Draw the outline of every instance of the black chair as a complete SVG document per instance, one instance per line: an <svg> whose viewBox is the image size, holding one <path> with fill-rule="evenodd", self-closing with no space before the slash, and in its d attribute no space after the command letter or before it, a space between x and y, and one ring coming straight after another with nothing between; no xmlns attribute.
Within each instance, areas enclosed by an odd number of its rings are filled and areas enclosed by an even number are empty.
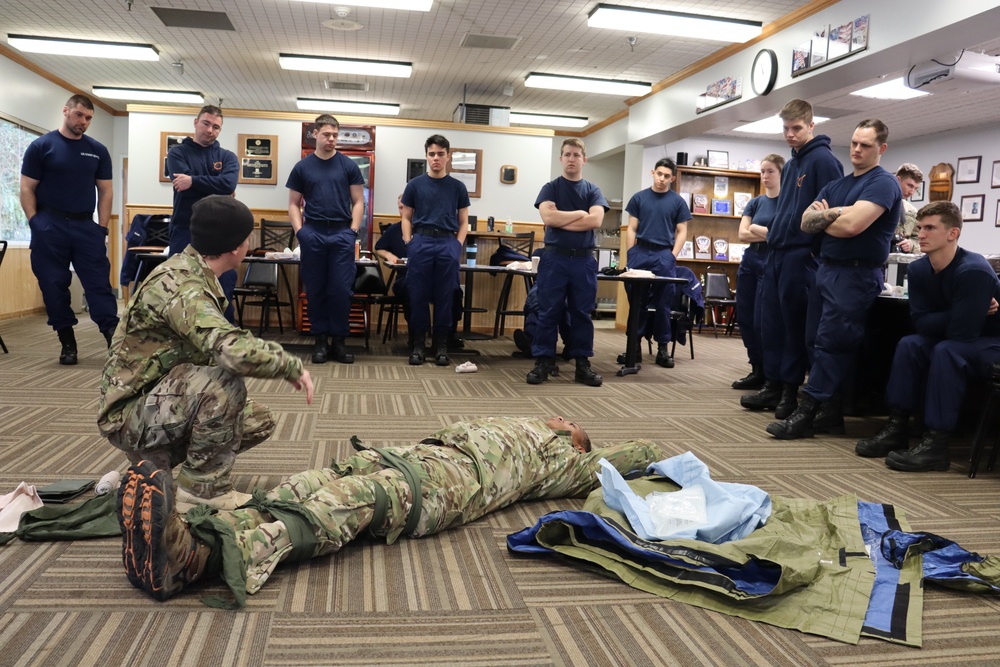
<svg viewBox="0 0 1000 667"><path fill-rule="evenodd" d="M523 304L521 308L509 308L508 303L513 282L516 274L508 272L505 277L498 299L495 317L493 337L496 338L504 334L507 316L524 316ZM534 251L534 231L519 233L512 239L504 239L505 244L514 250L530 258ZM527 275L522 275L526 295L534 281L534 277Z"/></svg>
<svg viewBox="0 0 1000 667"><path fill-rule="evenodd" d="M385 344L391 334L394 339L397 332L399 315L403 312L403 298L392 293L392 289L399 277L400 270L393 266L388 266L389 276L385 286L385 294L377 298L376 302L379 306L379 311L376 329L376 333L382 333L382 343ZM383 318L385 318L385 328L383 331Z"/></svg>
<svg viewBox="0 0 1000 667"><path fill-rule="evenodd" d="M671 356L673 357L679 340L683 345L685 336L690 350L690 358L694 360L693 339L693 327L699 318L701 310L690 296L681 293L676 308L672 308L670 313L672 342L671 347Z"/></svg>
<svg viewBox="0 0 1000 667"><path fill-rule="evenodd" d="M3 259L6 253L8 246L8 241L4 240L0 240L0 265L2 265ZM3 340L2 336L0 336L0 346L5 354L9 353L7 348Z"/></svg>
<svg viewBox="0 0 1000 667"><path fill-rule="evenodd" d="M361 306L361 310L364 319L360 323L363 328L365 350L370 350L370 309L372 305L378 305L381 299L387 298L387 286L378 263L369 265L358 265L354 288L353 303Z"/></svg>
<svg viewBox="0 0 1000 667"><path fill-rule="evenodd" d="M134 255L162 253L170 244L170 234L169 229L170 215L151 215L146 223L145 231L141 239L127 238L128 247L127 252ZM134 274L122 277L134 281L133 290L138 286L160 262L149 262L140 257L136 261Z"/></svg>
<svg viewBox="0 0 1000 667"><path fill-rule="evenodd" d="M730 288L728 275L719 273L708 273L704 276L706 280L705 289L705 310L711 310L713 331L716 338L718 337L718 327L720 320L725 319L726 325L723 333L728 335L732 333L735 325L735 315L736 301Z"/></svg>
<svg viewBox="0 0 1000 667"><path fill-rule="evenodd" d="M233 298L239 325L243 329L243 313L246 306L259 306L261 310L258 331L258 335L262 335L265 327L269 328L271 307L276 308L279 332L283 334L283 326L281 314L281 308L292 304L280 300L278 288L279 284L278 273L279 265L271 263L248 262L242 284L236 287L233 292ZM252 254L262 256L266 250L257 248ZM255 296L257 300L247 300Z"/></svg>
<svg viewBox="0 0 1000 667"><path fill-rule="evenodd" d="M289 221L270 220L262 218L260 225L260 247L275 251L282 251L287 247L293 251L297 240L292 226Z"/></svg>
<svg viewBox="0 0 1000 667"><path fill-rule="evenodd" d="M975 478L985 446L984 441L987 436L987 430L994 418L997 410L1000 406L1000 364L995 364L989 382L989 393L986 399L976 432L971 442L969 478ZM988 472L992 471L995 465L1000 447L1000 434L994 433L994 440L993 447L987 467Z"/></svg>

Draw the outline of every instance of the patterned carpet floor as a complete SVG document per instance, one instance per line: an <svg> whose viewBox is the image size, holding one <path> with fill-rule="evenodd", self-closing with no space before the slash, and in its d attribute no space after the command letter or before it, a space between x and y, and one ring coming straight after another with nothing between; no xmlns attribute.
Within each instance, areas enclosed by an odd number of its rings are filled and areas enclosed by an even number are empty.
<svg viewBox="0 0 1000 667"><path fill-rule="evenodd" d="M352 544L336 555L282 568L242 611L220 611L202 605L200 596L225 593L215 582L160 604L130 586L122 571L119 539L40 543L13 542L0 549L0 665L202 665L243 667L281 665L559 665L776 665L1000 665L1000 598L927 588L922 650L865 638L854 646L682 605L631 589L619 582L553 561L517 558L505 550L505 535L530 525L546 511L579 507L582 501L562 500L517 505L474 524L433 537L387 545L366 541ZM848 435L779 443L763 432L772 415L742 411L730 383L748 370L739 337L694 335L695 359L681 346L673 370L646 364L637 376L615 377L614 357L624 346L624 335L602 323L596 334L594 368L606 378L602 388L573 384L571 371L536 387L523 382L531 361L512 357L511 337L473 343L480 357L455 356L454 361L475 360L478 373L456 374L453 367L409 367L403 353L374 343L370 353L357 348L356 364L310 366L318 389L312 406L284 382L250 379L249 394L272 408L279 420L274 438L238 459L235 480L239 490L273 486L284 476L350 453L349 437L356 434L372 446L412 443L452 421L487 415L561 415L585 425L596 445L638 436L655 441L667 457L690 450L708 464L715 479L754 484L773 494L821 499L848 493L900 507L913 528L948 536L974 552L1000 554L1000 470L967 479L967 442L955 442L950 472L904 475L853 454L854 441L878 430L878 418L848 418ZM89 320L79 326L80 364L72 368L57 365L58 341L41 316L0 322L10 354L0 354L0 495L25 482L40 485L66 478L95 478L112 469L125 470L125 458L98 435L95 420L105 343Z"/></svg>

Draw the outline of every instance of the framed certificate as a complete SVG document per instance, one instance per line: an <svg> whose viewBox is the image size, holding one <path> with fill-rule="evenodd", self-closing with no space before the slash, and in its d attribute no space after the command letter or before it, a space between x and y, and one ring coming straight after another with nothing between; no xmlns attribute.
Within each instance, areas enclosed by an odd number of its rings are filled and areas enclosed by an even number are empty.
<svg viewBox="0 0 1000 667"><path fill-rule="evenodd" d="M172 178L167 167L167 154L171 148L179 144L186 138L194 136L193 133L179 132L160 132L160 161L161 167L159 177L159 182L171 182Z"/></svg>
<svg viewBox="0 0 1000 667"><path fill-rule="evenodd" d="M240 170L238 180L238 184L256 184L273 185L277 184L277 165L278 135L239 134L237 141L240 163Z"/></svg>
<svg viewBox="0 0 1000 667"><path fill-rule="evenodd" d="M274 166L274 160L270 158L264 159L245 157L240 159L240 172L238 182L242 184L262 184L275 185L277 182L277 177Z"/></svg>

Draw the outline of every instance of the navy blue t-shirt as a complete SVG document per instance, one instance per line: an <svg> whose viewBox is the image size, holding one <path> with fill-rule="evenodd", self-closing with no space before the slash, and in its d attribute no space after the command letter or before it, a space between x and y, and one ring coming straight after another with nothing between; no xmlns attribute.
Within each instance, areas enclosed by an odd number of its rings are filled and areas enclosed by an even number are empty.
<svg viewBox="0 0 1000 667"><path fill-rule="evenodd" d="M167 167L172 179L173 174L185 174L192 177L192 186L185 191L174 191L173 208L171 223L185 228L189 227L193 205L202 198L213 194L230 195L236 190L239 174L239 161L234 153L221 147L218 141L207 147L198 144L188 136L182 143L172 147L167 156Z"/></svg>
<svg viewBox="0 0 1000 667"><path fill-rule="evenodd" d="M466 186L460 181L448 175L441 178L433 178L426 173L409 181L404 189L402 200L404 205L413 209L411 223L413 230L422 227L457 233L459 229L458 211L471 205Z"/></svg>
<svg viewBox="0 0 1000 667"><path fill-rule="evenodd" d="M39 181L35 191L36 199L39 209L50 208L73 213L89 213L95 210L97 201L96 180L112 180L112 164L109 152L101 143L86 135L76 139L67 139L56 129L33 141L25 151L21 172L24 176Z"/></svg>
<svg viewBox="0 0 1000 667"><path fill-rule="evenodd" d="M661 193L655 192L651 187L634 194L625 208L627 213L638 220L636 238L645 241L673 248L675 240L676 225L687 222L692 218L688 205L680 195L671 190Z"/></svg>
<svg viewBox="0 0 1000 667"><path fill-rule="evenodd" d="M1000 337L1000 312L987 317L987 311L992 297L1000 301L1000 283L995 272L984 256L960 248L947 267L935 274L928 257L924 256L910 264L908 270L910 312L915 331L919 334L939 339L970 341L980 337Z"/></svg>
<svg viewBox="0 0 1000 667"><path fill-rule="evenodd" d="M306 220L313 219L328 220L351 223L353 206L350 193L350 185L364 185L364 180L359 167L353 160L337 151L330 159L320 159L314 152L301 160L292 168L286 183L286 187L302 194L305 200L304 215Z"/></svg>
<svg viewBox="0 0 1000 667"><path fill-rule="evenodd" d="M571 181L561 176L556 179L543 185L534 205L537 209L544 201L552 201L559 211L571 211L580 210L589 212L591 207L597 205L602 206L606 212L609 208L608 203L597 186L585 180ZM544 244L570 248L594 248L596 244L595 230L581 231L571 231L545 226Z"/></svg>
<svg viewBox="0 0 1000 667"><path fill-rule="evenodd" d="M824 233L822 241L822 256L834 260L862 260L876 264L884 263L888 257L891 240L900 216L902 197L898 179L879 165L859 176L848 175L823 187L817 197L817 201L825 199L830 207L848 206L863 200L882 206L886 209L865 231L851 238L839 238Z"/></svg>
<svg viewBox="0 0 1000 667"><path fill-rule="evenodd" d="M759 225L770 229L777 211L777 207L778 197L768 197L765 193L752 199L744 208L743 215L751 218L752 224Z"/></svg>
<svg viewBox="0 0 1000 667"><path fill-rule="evenodd" d="M386 250L399 258L403 258L407 257L407 251L408 247L403 240L401 223L397 222L387 227L378 240L375 245L375 250Z"/></svg>

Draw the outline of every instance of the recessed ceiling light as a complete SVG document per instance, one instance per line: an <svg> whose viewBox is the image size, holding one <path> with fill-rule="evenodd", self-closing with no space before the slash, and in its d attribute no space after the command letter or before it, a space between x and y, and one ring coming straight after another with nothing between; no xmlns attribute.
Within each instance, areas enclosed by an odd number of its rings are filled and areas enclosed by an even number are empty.
<svg viewBox="0 0 1000 667"><path fill-rule="evenodd" d="M525 78L525 87L578 92L608 94L628 97L648 94L651 90L651 83L555 75L532 72Z"/></svg>
<svg viewBox="0 0 1000 667"><path fill-rule="evenodd" d="M107 99L115 99L139 101L165 102L199 104L203 104L205 100L201 92L145 89L97 86L93 86L92 90L95 95Z"/></svg>
<svg viewBox="0 0 1000 667"><path fill-rule="evenodd" d="M297 98L297 108L301 110L316 111L324 111L369 114L389 115L398 116L401 107L397 104L370 103L304 98Z"/></svg>
<svg viewBox="0 0 1000 667"><path fill-rule="evenodd" d="M734 42L742 43L760 35L762 31L762 22L677 12L654 10L600 4L588 16L588 26L593 27L626 31L632 34L639 32L717 41Z"/></svg>
<svg viewBox="0 0 1000 667"><path fill-rule="evenodd" d="M412 75L412 63L406 62L384 61L297 55L279 53L279 64L283 69L303 71L365 75L408 78Z"/></svg>
<svg viewBox="0 0 1000 667"><path fill-rule="evenodd" d="M751 133L766 134L783 134L783 122L779 115L775 115L770 117L739 126L734 128L735 131ZM828 117L820 116L813 116L814 123L819 124L828 120Z"/></svg>
<svg viewBox="0 0 1000 667"><path fill-rule="evenodd" d="M9 44L20 51L46 54L131 60L158 61L159 57L157 50L150 44L142 44L98 41L8 34L7 39Z"/></svg>
<svg viewBox="0 0 1000 667"><path fill-rule="evenodd" d="M421 11L429 11L432 6L432 0L353 0L345 3L344 0L297 0L301 2L310 2L322 4L348 4L355 7L367 7L387 9Z"/></svg>
<svg viewBox="0 0 1000 667"><path fill-rule="evenodd" d="M900 77L858 90L850 93L852 95L878 99L903 100L929 95L930 93L923 91L913 89L906 86L905 78Z"/></svg>

